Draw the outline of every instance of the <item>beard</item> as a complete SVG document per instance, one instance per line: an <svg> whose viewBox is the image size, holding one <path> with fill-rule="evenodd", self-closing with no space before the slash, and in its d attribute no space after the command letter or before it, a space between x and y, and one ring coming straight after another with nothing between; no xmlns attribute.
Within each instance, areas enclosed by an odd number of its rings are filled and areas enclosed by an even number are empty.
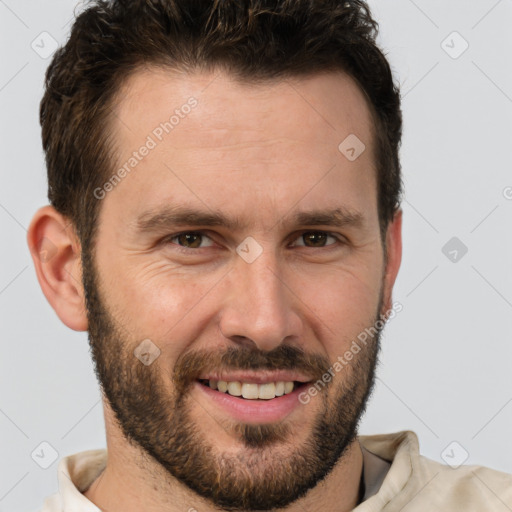
<svg viewBox="0 0 512 512"><path fill-rule="evenodd" d="M292 424L285 421L267 424L250 424L239 422L220 425L244 448L236 452L221 452L215 443L215 436L201 428L201 419L191 414L192 401L189 392L201 372L205 370L240 369L285 369L301 371L315 382L333 365L325 356L304 353L303 349L283 344L270 351L238 346L216 351L186 351L179 356L172 371L159 365L164 358L158 358L147 367L133 355L141 340L134 340L123 326L115 321L108 306L100 295L100 286L92 255L85 250L81 257L89 327L89 339L96 375L106 398L127 441L162 468L171 481L176 480L220 509L228 511L241 510L251 511L283 508L305 495L328 475L357 436L357 428L373 390L383 325L347 366L318 393L317 410L308 438L297 446ZM382 312L382 285L378 309L371 325L373 329ZM290 451L283 457L283 448Z"/></svg>

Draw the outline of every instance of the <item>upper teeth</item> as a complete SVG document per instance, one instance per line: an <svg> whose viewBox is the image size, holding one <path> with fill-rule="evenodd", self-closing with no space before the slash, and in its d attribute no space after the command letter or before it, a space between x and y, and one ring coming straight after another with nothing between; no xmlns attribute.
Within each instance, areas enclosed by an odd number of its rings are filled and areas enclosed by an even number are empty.
<svg viewBox="0 0 512 512"><path fill-rule="evenodd" d="M277 382L271 382L263 384L249 383L244 383L237 381L223 381L209 380L209 387L223 392L227 392L233 396L241 396L246 399L270 399L290 393L293 389L294 385L293 381L285 382L281 381Z"/></svg>

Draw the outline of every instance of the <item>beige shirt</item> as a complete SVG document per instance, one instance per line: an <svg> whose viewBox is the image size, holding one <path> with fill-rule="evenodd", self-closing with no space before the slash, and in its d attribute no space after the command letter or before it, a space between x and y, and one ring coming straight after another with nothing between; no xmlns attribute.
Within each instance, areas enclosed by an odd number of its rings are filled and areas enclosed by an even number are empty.
<svg viewBox="0 0 512 512"><path fill-rule="evenodd" d="M415 511L436 512L512 512L512 475L481 466L467 465L456 468L436 462L420 455L418 437L411 430L394 433L358 437L363 453L365 489L364 501L353 510L357 512L411 512ZM105 467L107 458L107 449L85 451L65 457L59 462L58 473L59 491L46 499L40 512L101 512L98 508L82 494L92 483Z"/></svg>

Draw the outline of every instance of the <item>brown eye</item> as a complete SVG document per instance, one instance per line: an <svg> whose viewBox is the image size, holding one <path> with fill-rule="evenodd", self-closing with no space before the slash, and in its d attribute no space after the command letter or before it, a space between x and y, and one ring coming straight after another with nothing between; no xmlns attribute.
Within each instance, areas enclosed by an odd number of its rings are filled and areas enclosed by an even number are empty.
<svg viewBox="0 0 512 512"><path fill-rule="evenodd" d="M329 233L321 231L316 231L312 232L305 232L297 239L303 241L305 247L319 248L332 245L336 245L331 243L330 244L326 244L328 238L332 238L336 241L339 241L339 239Z"/></svg>
<svg viewBox="0 0 512 512"><path fill-rule="evenodd" d="M205 234L198 232L185 232L172 236L167 239L170 242L185 248L194 249L201 248L201 242L205 239L210 239ZM177 242L173 242L175 239ZM213 244L210 243L208 246Z"/></svg>

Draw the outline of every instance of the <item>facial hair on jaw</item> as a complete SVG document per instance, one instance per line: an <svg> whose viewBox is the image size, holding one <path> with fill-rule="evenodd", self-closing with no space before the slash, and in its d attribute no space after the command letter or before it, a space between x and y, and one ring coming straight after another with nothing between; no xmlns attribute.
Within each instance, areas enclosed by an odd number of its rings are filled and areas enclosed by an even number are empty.
<svg viewBox="0 0 512 512"><path fill-rule="evenodd" d="M83 276L89 324L89 338L95 371L103 392L127 441L161 466L171 478L183 484L221 510L232 511L240 510L259 511L286 507L305 495L329 474L357 435L357 428L373 390L380 346L381 327L371 341L362 347L351 363L340 371L345 373L334 390L332 379L320 394L323 407L317 412L309 438L284 459L280 453L279 446L290 448L294 440L292 426L285 422L257 425L237 423L232 427L232 434L247 448L234 455L216 451L214 436L210 437L191 416L188 390L201 369L237 368L242 369L297 369L321 378L332 364L323 356L307 355L297 347L282 344L270 352L230 347L224 352L207 353L198 351L183 353L177 360L172 374L160 367L159 358L149 366L144 365L132 354L139 341L133 340L123 326L116 322L100 292L99 280L92 255L84 251L82 255ZM382 286L379 303L372 327L382 312ZM164 377L172 377L173 391L164 386Z"/></svg>

